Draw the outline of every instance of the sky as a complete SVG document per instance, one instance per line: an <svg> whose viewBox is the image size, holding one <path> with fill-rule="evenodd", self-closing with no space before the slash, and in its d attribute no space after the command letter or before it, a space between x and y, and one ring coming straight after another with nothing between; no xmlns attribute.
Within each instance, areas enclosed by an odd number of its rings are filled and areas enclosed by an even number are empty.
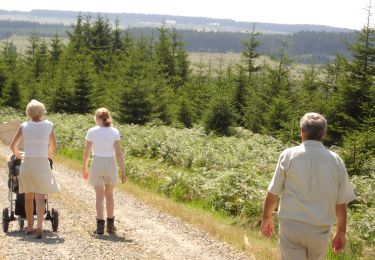
<svg viewBox="0 0 375 260"><path fill-rule="evenodd" d="M294 24L313 24L326 25L354 29L360 29L366 24L367 18L367 14L366 10L370 5L370 0L73 0L1 0L0 5L0 9L9 10L29 11L33 9L63 10L89 12L114 13L139 13L190 16L196 16L218 18L226 18L238 21L259 22ZM375 0L373 0L372 6L375 11Z"/></svg>

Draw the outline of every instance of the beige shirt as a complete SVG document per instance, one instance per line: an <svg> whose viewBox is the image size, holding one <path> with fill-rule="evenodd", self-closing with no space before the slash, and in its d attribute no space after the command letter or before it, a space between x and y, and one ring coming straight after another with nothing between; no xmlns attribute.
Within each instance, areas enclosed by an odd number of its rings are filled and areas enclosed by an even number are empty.
<svg viewBox="0 0 375 260"><path fill-rule="evenodd" d="M286 149L281 154L272 180L269 186L268 191L273 194L281 196L279 211L279 218L295 220L317 225L331 225L335 223L335 208L336 204L340 204L347 203L355 199L355 195L342 159L335 153L325 148L323 144L318 141L308 140L297 146Z"/></svg>

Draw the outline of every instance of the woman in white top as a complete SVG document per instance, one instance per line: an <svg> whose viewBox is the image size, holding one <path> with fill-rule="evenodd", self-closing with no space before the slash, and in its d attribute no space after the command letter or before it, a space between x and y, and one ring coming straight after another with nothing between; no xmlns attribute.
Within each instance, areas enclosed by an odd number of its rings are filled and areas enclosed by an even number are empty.
<svg viewBox="0 0 375 260"><path fill-rule="evenodd" d="M22 159L19 178L19 193L25 193L25 204L26 218L28 223L27 234L34 233L33 226L34 196L36 201L37 223L36 238L43 238L42 226L43 218L45 211L45 194L55 193L59 191L60 187L53 175L50 166L48 158L51 158L56 148L56 144L55 135L53 129L53 125L49 120L44 120L45 106L36 100L32 100L27 104L26 113L31 120L26 122L22 123L15 135L11 144L11 149L13 153L17 158ZM18 146L21 141L23 138L24 148L24 154L20 153Z"/></svg>
<svg viewBox="0 0 375 260"><path fill-rule="evenodd" d="M83 156L83 176L85 179L89 179L89 183L95 187L96 197L97 228L94 233L101 235L104 234L104 228L105 224L104 215L104 199L106 200L107 222L107 233L115 233L114 220L114 206L113 191L118 182L116 159L121 171L121 179L123 184L126 180L126 177L124 159L120 144L120 135L118 130L112 126L112 121L109 112L106 108L99 108L95 113L94 118L96 125L87 132L85 146ZM93 157L91 163L90 173L88 170L88 163L91 150Z"/></svg>

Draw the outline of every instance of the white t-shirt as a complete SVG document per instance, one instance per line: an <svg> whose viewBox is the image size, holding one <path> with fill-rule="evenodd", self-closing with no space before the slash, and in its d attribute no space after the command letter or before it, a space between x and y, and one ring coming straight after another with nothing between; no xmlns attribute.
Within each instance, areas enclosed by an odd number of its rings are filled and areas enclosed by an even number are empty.
<svg viewBox="0 0 375 260"><path fill-rule="evenodd" d="M120 134L118 130L116 128L112 127L106 127L96 126L90 129L89 129L86 136L86 140L90 142L92 142L93 146L92 147L92 152L93 156L106 157L114 157L114 145L115 141L119 141L120 139Z"/></svg>
<svg viewBox="0 0 375 260"><path fill-rule="evenodd" d="M30 121L25 122L21 124L24 144L24 157L27 158L33 157L42 158L48 158L49 137L52 131L53 125L49 120L43 120L38 122Z"/></svg>

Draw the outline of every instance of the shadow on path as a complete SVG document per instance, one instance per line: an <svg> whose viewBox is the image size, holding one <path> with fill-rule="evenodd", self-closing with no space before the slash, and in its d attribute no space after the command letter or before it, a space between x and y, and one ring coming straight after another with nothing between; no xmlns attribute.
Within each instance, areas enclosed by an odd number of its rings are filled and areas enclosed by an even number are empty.
<svg viewBox="0 0 375 260"><path fill-rule="evenodd" d="M7 236L20 238L20 240L25 241L36 243L51 244L61 244L65 242L65 238L60 237L58 233L49 231L50 230L45 230L43 231L44 237L41 239L36 239L35 236L37 235L26 235L25 230L17 230L15 231L11 231L6 233Z"/></svg>
<svg viewBox="0 0 375 260"><path fill-rule="evenodd" d="M127 239L124 234L120 235L121 234L109 234L99 235L92 233L90 235L95 238L101 240L115 242L129 243L133 243L133 240L131 239Z"/></svg>

